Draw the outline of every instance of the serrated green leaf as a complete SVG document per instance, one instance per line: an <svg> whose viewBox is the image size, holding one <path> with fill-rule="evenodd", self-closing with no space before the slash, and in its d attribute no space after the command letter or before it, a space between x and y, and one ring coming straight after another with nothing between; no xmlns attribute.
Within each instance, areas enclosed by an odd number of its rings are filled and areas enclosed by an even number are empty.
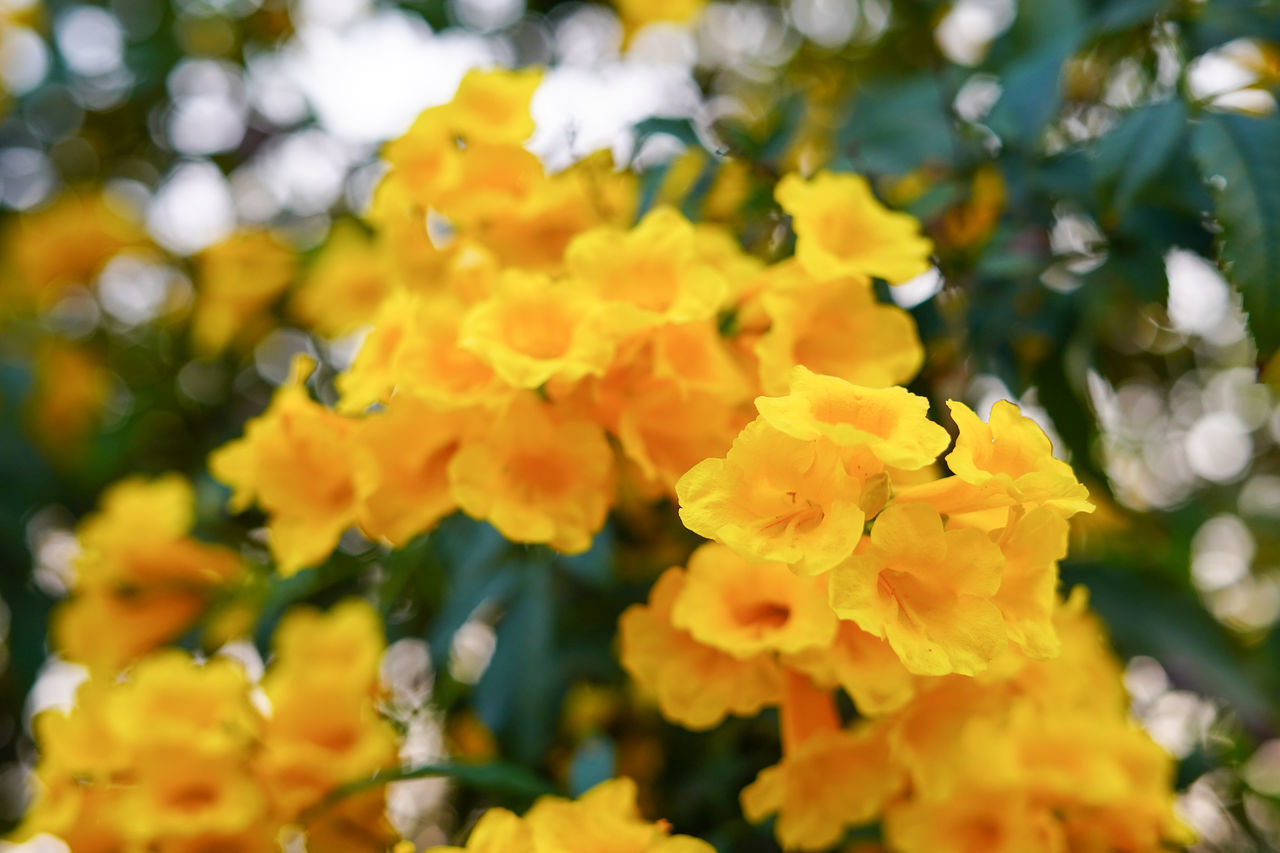
<svg viewBox="0 0 1280 853"><path fill-rule="evenodd" d="M1223 229L1219 242L1219 263L1231 283L1241 292L1255 341L1263 355L1274 352L1280 344L1280 118L1210 113L1194 129L1192 140L1194 154L1202 176L1213 189L1214 215Z"/></svg>

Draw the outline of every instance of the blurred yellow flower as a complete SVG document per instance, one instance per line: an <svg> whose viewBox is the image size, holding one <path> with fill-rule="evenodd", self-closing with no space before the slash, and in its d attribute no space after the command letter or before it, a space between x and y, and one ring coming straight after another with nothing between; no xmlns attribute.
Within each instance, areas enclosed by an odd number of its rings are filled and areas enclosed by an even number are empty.
<svg viewBox="0 0 1280 853"><path fill-rule="evenodd" d="M270 326L266 311L288 286L296 274L297 262L295 251L277 235L269 231L242 229L198 254L194 259L196 299L192 322L192 338L197 351L205 355L215 355L233 344L242 345L253 344Z"/></svg>
<svg viewBox="0 0 1280 853"><path fill-rule="evenodd" d="M807 181L793 173L785 176L777 185L775 197L784 210L791 215L796 238L796 258L809 274L823 281L850 276L871 276L886 279L892 284L900 283L928 271L932 243L920 233L919 221L908 214L890 211L874 197L866 180L858 175L824 172Z"/></svg>
<svg viewBox="0 0 1280 853"><path fill-rule="evenodd" d="M462 511L475 518L487 520L513 542L545 543L566 554L587 551L595 534L603 525L613 498L615 477L613 453L602 430L592 422L561 414L530 396L519 397L484 433L464 441L448 465L448 476L453 495Z"/></svg>
<svg viewBox="0 0 1280 853"><path fill-rule="evenodd" d="M23 310L48 308L66 287L74 285L89 287L108 260L125 248L146 245L147 238L139 223L130 216L125 201L107 192L73 191L60 195L44 207L22 214L8 223L2 237L7 270L0 274L0 307Z"/></svg>
<svg viewBox="0 0 1280 853"><path fill-rule="evenodd" d="M790 261L767 270L759 302L771 325L754 346L759 360L760 381L766 394L786 394L793 366L804 365L815 373L838 377L858 385L883 388L912 380L923 364L924 354L912 316L900 308L877 303L868 281L848 278L819 283Z"/></svg>
<svg viewBox="0 0 1280 853"><path fill-rule="evenodd" d="M467 313L459 330L459 346L480 356L506 383L519 388L536 388L552 379L573 381L588 375L603 375L614 352L614 341L601 331L599 303L581 290L574 281L553 281L547 275L510 270L503 273L496 293Z"/></svg>
<svg viewBox="0 0 1280 853"><path fill-rule="evenodd" d="M774 656L766 654L741 659L695 641L689 634L672 625L672 610L685 586L686 579L684 569L672 568L665 572L651 588L648 605L632 605L619 619L620 659L623 666L642 689L655 697L664 716L690 729L706 729L715 726L728 714L751 716L765 706L781 701L783 673Z"/></svg>
<svg viewBox="0 0 1280 853"><path fill-rule="evenodd" d="M287 576L325 559L337 544L342 533L357 520L356 491L348 448L356 423L309 399L304 383L314 364L307 356L296 356L289 380L277 390L267 411L247 423L244 436L219 448L209 458L209 469L215 477L232 487L229 505L233 511L242 511L255 501L268 513L269 545L280 573Z"/></svg>
<svg viewBox="0 0 1280 853"><path fill-rule="evenodd" d="M76 533L80 551L73 564L72 597L55 610L51 632L55 647L68 658L96 669L113 670L187 630L218 590L235 581L245 569L234 550L201 542L188 535L194 523L195 496L190 484L180 475L170 474L150 480L138 477L125 479L109 488L101 498L99 511L83 519Z"/></svg>
<svg viewBox="0 0 1280 853"><path fill-rule="evenodd" d="M304 274L301 285L291 298L291 311L309 327L327 337L336 337L356 330L372 321L379 307L392 288L391 272L383 254L372 240L360 227L349 221L343 221L336 225L313 263Z"/></svg>
<svg viewBox="0 0 1280 853"><path fill-rule="evenodd" d="M457 134L467 141L503 144L521 144L532 135L535 125L530 113L531 100L543 77L542 68L532 67L513 71L497 69L471 70L464 75L452 100L446 109L448 120Z"/></svg>

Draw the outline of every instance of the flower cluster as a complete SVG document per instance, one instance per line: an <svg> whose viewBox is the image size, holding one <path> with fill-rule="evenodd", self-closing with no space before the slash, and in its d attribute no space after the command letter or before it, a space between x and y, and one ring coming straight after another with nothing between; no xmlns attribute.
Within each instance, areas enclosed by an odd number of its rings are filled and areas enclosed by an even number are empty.
<svg viewBox="0 0 1280 853"><path fill-rule="evenodd" d="M272 850L285 826L305 832L315 850L384 850L394 836L385 821L382 791L376 789L325 808L324 798L341 784L366 777L397 760L398 740L388 723L376 714L377 668L383 645L380 617L363 602L352 601L323 614L297 610L285 617L275 635L275 656L258 690L239 663L221 656L201 662L178 650L161 650L142 659L119 679L94 675L81 686L71 711L48 710L37 717L34 729L42 752L36 769L37 797L15 837L21 839L44 833L58 836L74 851L141 849L145 851Z"/></svg>
<svg viewBox="0 0 1280 853"><path fill-rule="evenodd" d="M1007 402L997 403L987 425L961 403L949 404L960 434L946 461L953 475L931 481L926 471L950 442L946 430L927 419L928 401L901 388L869 388L795 367L789 395L757 399L758 417L741 432L724 458L705 459L687 472L677 485L683 522L692 530L721 543L744 562L782 566L807 579L833 615L888 645L907 671L917 675L978 674L1012 641L1037 658L1057 653L1051 621L1059 560L1066 553L1067 517L1093 508L1069 466L1053 457L1049 441L1036 424Z"/></svg>
<svg viewBox="0 0 1280 853"><path fill-rule="evenodd" d="M71 598L55 611L52 628L54 646L67 658L103 672L112 672L184 633L208 605L213 596L243 575L244 566L236 552L226 547L201 542L189 534L194 523L195 498L190 484L180 476L172 473L152 480L130 478L117 483L102 496L100 511L84 519L77 532L77 547L70 586Z"/></svg>
<svg viewBox="0 0 1280 853"><path fill-rule="evenodd" d="M949 676L917 680L914 697L895 712L842 726L830 695L801 675L788 675L781 706L783 757L741 792L743 809L749 819L759 821L776 813L775 832L787 849L823 849L835 843L846 827L880 818L889 848L902 853L1024 853L1097 850L1160 851L1192 840L1172 809L1173 760L1129 718L1119 665L1106 647L1105 638L1078 593L1058 609L1054 624L1063 644L1060 657L1040 662L1011 647L981 677Z"/></svg>
<svg viewBox="0 0 1280 853"><path fill-rule="evenodd" d="M946 459L950 477L929 473L950 436L927 418L928 402L900 388L869 388L795 367L788 395L757 399L758 418L742 431L727 454L695 465L677 484L683 521L693 530L714 539L659 579L648 602L624 613L620 624L623 666L656 697L664 715L690 728L709 728L729 714L750 715L769 705L781 708L783 758L741 793L745 813L755 821L777 812L776 833L788 849L831 847L850 826L882 818L895 851L1112 849L1156 850L1183 831L1170 812L1170 758L1128 721L1118 669L1079 597L1064 605L1057 600L1058 561L1066 555L1069 516L1093 508L1069 466L1053 457L1045 434L1010 403L997 403L987 424L959 402L949 404L960 433ZM848 727L839 718L830 692L838 687L852 699L860 719Z"/></svg>
<svg viewBox="0 0 1280 853"><path fill-rule="evenodd" d="M465 850L477 853L560 853L564 851L612 851L616 853L711 853L715 849L705 842L688 836L669 834L669 827L664 821L650 822L640 817L636 802L636 786L630 779L623 777L601 783L572 801L550 796L540 798L522 819L500 807L487 811L474 828L465 847L436 847L434 853L461 853Z"/></svg>
<svg viewBox="0 0 1280 853"><path fill-rule="evenodd" d="M620 482L634 494L670 496L678 479L696 462L723 453L750 416L750 399L759 392L785 389L789 370L797 364L876 387L910 380L924 356L910 315L875 300L870 276L900 279L925 270L930 246L913 221L880 207L860 179L824 174L809 182L793 175L778 187L778 200L793 214L803 255L767 267L744 251L724 226L692 223L674 208L660 204L638 218L636 175L614 170L603 151L552 174L522 144L533 132L530 105L539 71L469 73L451 103L427 111L383 153L390 167L368 213L373 236L347 231L313 267L293 309L334 334L368 321L372 326L350 368L336 378L338 401L332 409L308 397L301 368L241 439L214 454L211 470L233 488L236 509L255 501L267 512L273 556L285 574L321 561L353 524L370 537L400 545L455 509L490 522L512 542L544 543L565 553L584 552L604 523ZM842 233L864 230L881 242L822 249Z"/></svg>

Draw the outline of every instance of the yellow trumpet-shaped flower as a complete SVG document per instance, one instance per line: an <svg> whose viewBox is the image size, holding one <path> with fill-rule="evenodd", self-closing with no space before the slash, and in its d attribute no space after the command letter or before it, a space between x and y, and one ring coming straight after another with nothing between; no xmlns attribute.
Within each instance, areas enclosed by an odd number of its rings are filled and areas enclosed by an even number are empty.
<svg viewBox="0 0 1280 853"><path fill-rule="evenodd" d="M599 297L609 309L609 318L623 331L668 322L681 323L713 316L725 297L727 285L721 273L698 257L694 225L672 207L660 207L648 213L633 229L625 230L604 224L575 238L566 249L567 268Z"/></svg>
<svg viewBox="0 0 1280 853"><path fill-rule="evenodd" d="M878 389L858 386L837 377L819 375L798 364L792 371L790 393L784 397L757 397L756 406L762 417L775 428L793 437L804 440L825 438L842 447L866 446L883 464L901 469L915 470L932 464L951 442L945 429L927 419L928 401L899 387Z"/></svg>
<svg viewBox="0 0 1280 853"><path fill-rule="evenodd" d="M488 520L509 539L519 542L544 543L567 554L588 550L594 535L602 527L614 494L614 456L602 430L592 422L559 413L530 396L519 397L486 433L464 442L448 464L450 488L461 510L475 518Z"/></svg>
<svg viewBox="0 0 1280 853"><path fill-rule="evenodd" d="M849 556L862 536L866 513L862 502L873 492L861 478L850 476L845 467L845 452L830 441L799 441L759 419L743 429L724 458L707 459L692 467L677 484L681 518L688 529L724 544L748 559L786 563L801 574L820 574Z"/></svg>
<svg viewBox="0 0 1280 853"><path fill-rule="evenodd" d="M917 374L925 358L913 318L899 307L877 303L868 281L848 278L825 282L815 281L789 262L766 274L766 285L758 300L771 325L754 345L759 361L760 381L766 394L786 394L792 368L800 363L814 372L841 378L855 384L880 388L907 382Z"/></svg>
<svg viewBox="0 0 1280 853"><path fill-rule="evenodd" d="M619 621L620 657L623 666L643 689L656 698L664 716L690 729L705 729L717 725L727 714L752 715L765 706L780 701L782 693L783 671L772 654L764 654L742 659L702 644L672 624L672 611L685 586L685 571L673 567L661 576L651 589L648 605L634 605L626 610Z"/></svg>
<svg viewBox="0 0 1280 853"><path fill-rule="evenodd" d="M1053 456L1052 444L1037 423L1022 415L1015 404L1002 400L993 405L989 422L983 423L972 410L960 402L949 401L948 405L959 429L956 445L947 458L947 464L962 481L979 486L994 481L1003 486L1018 502L1029 505L1048 505L1067 518L1077 512L1091 512L1094 506L1088 499L1088 490L1080 483L1069 465Z"/></svg>
<svg viewBox="0 0 1280 853"><path fill-rule="evenodd" d="M886 638L909 671L923 675L941 675L953 672L971 675L983 670L1005 645L1006 636L1000 610L992 601L999 587L1005 560L999 549L982 530L945 530L937 512L925 504L896 504L881 513L872 528L867 546L834 569L831 580L831 604L840 616L852 620L869 633Z"/></svg>
<svg viewBox="0 0 1280 853"><path fill-rule="evenodd" d="M496 69L468 71L462 79L453 99L446 108L448 120L455 132L466 140L500 144L519 144L531 137L535 126L530 111L530 104L534 93L542 81L543 73L539 67L513 71Z"/></svg>
<svg viewBox="0 0 1280 853"><path fill-rule="evenodd" d="M267 411L247 424L244 436L221 447L210 456L209 465L212 474L233 488L230 504L233 510L243 510L255 501L269 514L270 549L282 574L290 575L325 558L335 547L342 533L357 520L356 492L348 449L356 423L309 399L303 383L314 363L300 355L295 361L289 381L278 389Z"/></svg>
<svg viewBox="0 0 1280 853"><path fill-rule="evenodd" d="M505 381L514 387L534 389L554 378L571 381L590 375L602 375L608 366L614 351L613 341L598 328L599 303L571 282L553 281L544 274L507 271L500 280L498 292L471 310L459 328L459 345L481 357Z"/></svg>
<svg viewBox="0 0 1280 853"><path fill-rule="evenodd" d="M865 178L856 175L821 172L808 182L795 174L786 175L775 189L775 197L786 212L791 215L796 238L796 256L809 274L821 280L850 276L872 276L885 279L895 285L928 271L932 242L920 234L919 222L910 215L888 210L874 197Z"/></svg>

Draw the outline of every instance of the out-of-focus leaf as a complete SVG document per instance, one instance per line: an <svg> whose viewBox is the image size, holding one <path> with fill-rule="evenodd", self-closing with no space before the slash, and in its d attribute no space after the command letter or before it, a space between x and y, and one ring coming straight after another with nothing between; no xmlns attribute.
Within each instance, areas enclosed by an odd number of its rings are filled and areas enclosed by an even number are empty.
<svg viewBox="0 0 1280 853"><path fill-rule="evenodd" d="M445 762L388 769L338 787L315 808L309 816L314 817L340 800L359 793L395 782L420 778L447 777L459 785L491 793L507 795L526 800L558 792L550 783L521 766L499 761L481 763Z"/></svg>
<svg viewBox="0 0 1280 853"><path fill-rule="evenodd" d="M613 777L616 771L616 752L612 741L604 736L595 736L584 741L575 750L569 766L569 793L576 798L596 785Z"/></svg>
<svg viewBox="0 0 1280 853"><path fill-rule="evenodd" d="M1241 291L1253 334L1261 352L1273 352L1280 344L1280 116L1254 117L1231 114L1209 114L1193 131L1193 147L1203 177L1213 188L1215 216L1223 228L1218 258L1229 280Z"/></svg>
<svg viewBox="0 0 1280 853"><path fill-rule="evenodd" d="M616 582L613 570L614 554L614 529L612 523L606 523L604 529L596 535L589 550L580 554L568 555L557 555L556 562L574 577L592 586L599 587L613 586Z"/></svg>
<svg viewBox="0 0 1280 853"><path fill-rule="evenodd" d="M511 598L511 605L498 625L495 654L472 694L473 707L480 719L500 737L505 753L526 764L536 763L550 741L554 730L556 701L562 685L553 665L557 658L554 642L555 607L552 566L543 554L515 567L520 582Z"/></svg>
<svg viewBox="0 0 1280 853"><path fill-rule="evenodd" d="M1034 143L1051 117L1058 111L1061 100L1060 78L1063 63L1078 44L1078 33L1073 31L1064 34L1042 49L1011 64L1000 79L1002 94L985 122L1006 143L1019 143L1025 145Z"/></svg>
<svg viewBox="0 0 1280 853"><path fill-rule="evenodd" d="M1226 700L1240 715L1242 722L1255 734L1274 735L1280 720L1270 697L1275 694L1277 669L1273 661L1249 654L1185 591L1171 588L1166 581L1137 569L1110 564L1063 563L1063 586L1083 583L1090 589L1090 603L1107 624L1116 649L1122 656L1147 655L1161 661L1176 685Z"/></svg>
<svg viewBox="0 0 1280 853"><path fill-rule="evenodd" d="M1165 12L1173 5L1173 0L1125 0L1104 5L1090 20L1090 28L1093 32L1101 34L1123 31L1141 25L1149 25L1153 19Z"/></svg>
<svg viewBox="0 0 1280 853"><path fill-rule="evenodd" d="M491 526L460 517L446 520L432 536L440 555L440 562L446 566L449 574L448 592L439 611L433 617L429 643L434 660L447 660L453 636L483 601L505 597L517 583L519 566L504 558L503 552L510 546Z"/></svg>
<svg viewBox="0 0 1280 853"><path fill-rule="evenodd" d="M669 135L689 146L702 146L701 140L691 120L686 118L660 117L653 117L638 122L634 127L638 147L651 136L659 134Z"/></svg>
<svg viewBox="0 0 1280 853"><path fill-rule="evenodd" d="M1031 146L1037 143L1046 124L1058 111L1061 101L1061 76L1063 64L1078 48L1086 35L1086 24L1083 10L1078 0L1055 0L1055 2L1020 2L1017 15L1009 31L993 47L992 56L1003 92L985 122L1008 145Z"/></svg>
<svg viewBox="0 0 1280 853"><path fill-rule="evenodd" d="M1147 105L1127 113L1115 127L1098 141L1093 166L1093 183L1103 205L1120 213L1127 209L1146 185L1162 171L1184 139L1188 116L1185 104L1178 97L1161 102Z"/></svg>
<svg viewBox="0 0 1280 853"><path fill-rule="evenodd" d="M883 80L860 91L855 97L851 111L838 136L837 143L839 150L846 154L854 168L860 171L899 174L905 173L931 159L950 160L954 158L952 125L947 97L932 74Z"/></svg>

